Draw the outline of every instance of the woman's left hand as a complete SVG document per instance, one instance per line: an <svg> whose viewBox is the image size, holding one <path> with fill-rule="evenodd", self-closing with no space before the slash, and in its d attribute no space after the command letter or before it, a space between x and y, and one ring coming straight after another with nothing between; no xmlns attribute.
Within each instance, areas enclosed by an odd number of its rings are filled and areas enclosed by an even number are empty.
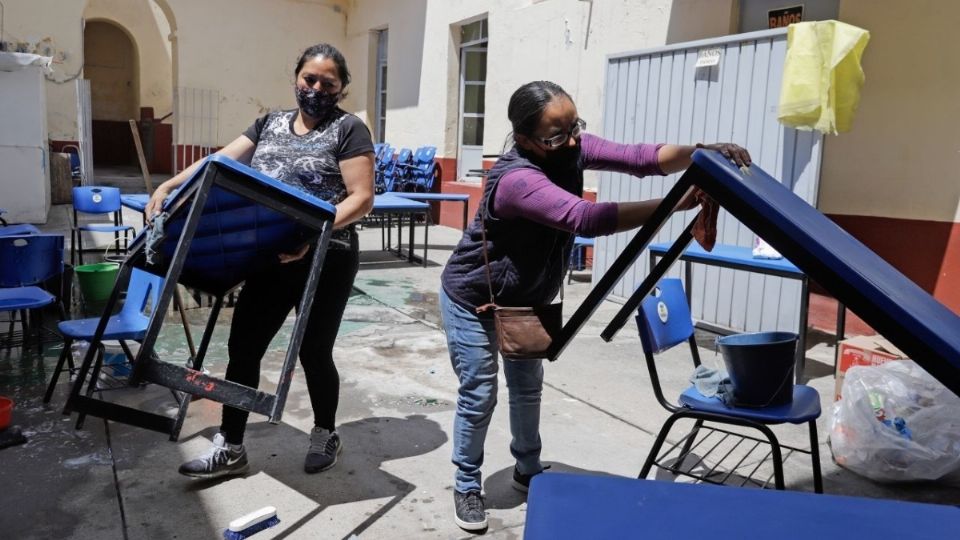
<svg viewBox="0 0 960 540"><path fill-rule="evenodd" d="M751 165L752 161L748 151L744 148L732 143L715 143L711 144L697 144L697 148L702 148L717 151L727 158L732 160L738 167L742 167Z"/></svg>
<svg viewBox="0 0 960 540"><path fill-rule="evenodd" d="M305 244L294 253L290 254L282 253L278 255L279 259L282 264L285 264L299 260L303 258L309 250L310 244Z"/></svg>

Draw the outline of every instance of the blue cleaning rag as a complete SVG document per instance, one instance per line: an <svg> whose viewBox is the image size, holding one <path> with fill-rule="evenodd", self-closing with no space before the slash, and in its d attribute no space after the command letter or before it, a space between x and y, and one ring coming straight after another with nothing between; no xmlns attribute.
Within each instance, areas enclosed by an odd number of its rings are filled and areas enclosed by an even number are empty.
<svg viewBox="0 0 960 540"><path fill-rule="evenodd" d="M722 369L714 369L702 364L701 363L690 377L690 381L701 394L706 397L716 397L722 401L726 406L732 406L734 401L734 395L732 383L726 371Z"/></svg>

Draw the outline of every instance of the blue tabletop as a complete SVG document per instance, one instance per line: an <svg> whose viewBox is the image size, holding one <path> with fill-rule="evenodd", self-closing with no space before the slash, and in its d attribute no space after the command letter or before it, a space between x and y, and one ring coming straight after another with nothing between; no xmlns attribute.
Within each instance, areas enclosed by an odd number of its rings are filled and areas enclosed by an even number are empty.
<svg viewBox="0 0 960 540"><path fill-rule="evenodd" d="M336 211L334 206L314 196L274 179L226 157L214 155L205 159L200 168L179 188L166 199L163 209L170 214L164 226L166 235L158 248L158 262L145 268L154 273L165 272L182 232L192 198L190 188L209 171L226 181L235 181L252 190L249 194L238 194L216 184L210 190L179 281L208 293L223 293L241 283L249 276L277 262L279 253L289 253L317 237L319 231L297 222L287 213L270 208L264 202L274 202L290 208L291 213L295 206L318 220L333 220ZM147 228L136 239L132 248L138 248L145 240Z"/></svg>
<svg viewBox="0 0 960 540"><path fill-rule="evenodd" d="M700 484L696 485L606 476L597 476L548 472L534 477L530 488L524 538L528 540L577 538L604 539L640 538L689 540L718 538L796 540L835 538L854 540L951 538L960 530L960 509L949 506L896 501Z"/></svg>
<svg viewBox="0 0 960 540"><path fill-rule="evenodd" d="M374 206L372 213L407 212L424 212L428 211L430 207L428 203L417 201L396 196L392 192L379 195L375 195Z"/></svg>
<svg viewBox="0 0 960 540"><path fill-rule="evenodd" d="M752 248L721 244L715 245L713 250L709 252L705 251L698 243L692 242L684 252L684 257L693 261L712 262L740 265L748 265L754 268L797 274L802 277L802 272L793 264L785 258L777 259L770 259L754 258L752 254ZM662 255L671 247L670 243L651 244L648 248L651 252Z"/></svg>
<svg viewBox="0 0 960 540"><path fill-rule="evenodd" d="M752 174L745 175L717 152L698 150L693 155L694 166L686 174L729 212L753 231L761 234L768 243L890 341L956 393L960 394L960 317L949 309L832 221L794 194L756 165L751 167Z"/></svg>
<svg viewBox="0 0 960 540"><path fill-rule="evenodd" d="M144 193L142 194L133 194L121 195L121 204L124 206L140 212L144 211L151 195Z"/></svg>

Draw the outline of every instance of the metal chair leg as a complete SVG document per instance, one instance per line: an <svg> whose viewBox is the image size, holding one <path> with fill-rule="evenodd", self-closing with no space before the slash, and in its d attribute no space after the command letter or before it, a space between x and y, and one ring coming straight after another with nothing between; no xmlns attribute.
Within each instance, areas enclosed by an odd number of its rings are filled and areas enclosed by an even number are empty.
<svg viewBox="0 0 960 540"><path fill-rule="evenodd" d="M104 357L105 351L105 347L101 344L97 344L98 350L97 355L89 383L87 387L86 396L91 397L96 388ZM86 414L80 411L75 428L79 430L82 429Z"/></svg>
<svg viewBox="0 0 960 540"><path fill-rule="evenodd" d="M771 445L771 449L774 468L775 486L776 490L785 490L785 485L783 467L782 451L778 440L771 430L767 426L760 424L753 425L763 433L768 439Z"/></svg>
<svg viewBox="0 0 960 540"><path fill-rule="evenodd" d="M704 422L702 419L697 419L693 428L683 446L676 462L669 470L675 474L676 474L685 459L689 453L695 439Z"/></svg>
<svg viewBox="0 0 960 540"><path fill-rule="evenodd" d="M659 453L666 438L673 425L679 417L675 414L670 416L661 429L647 458L638 476L639 479L645 479L649 473L656 459L657 454Z"/></svg>
<svg viewBox="0 0 960 540"><path fill-rule="evenodd" d="M60 355L55 369L43 399L43 403L49 403L57 383L60 374L63 369L64 364L70 357L70 371L73 369L70 351L72 340L68 338L64 340L64 347Z"/></svg>
<svg viewBox="0 0 960 540"><path fill-rule="evenodd" d="M811 420L809 423L811 451L811 458L814 480L814 487L815 493L822 494L823 490L821 471L818 438L816 420Z"/></svg>

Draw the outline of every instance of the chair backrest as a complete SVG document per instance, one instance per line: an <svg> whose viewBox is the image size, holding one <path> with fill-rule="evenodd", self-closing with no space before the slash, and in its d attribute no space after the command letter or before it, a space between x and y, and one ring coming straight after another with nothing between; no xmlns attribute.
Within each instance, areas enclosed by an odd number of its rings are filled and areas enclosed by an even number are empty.
<svg viewBox="0 0 960 540"><path fill-rule="evenodd" d="M674 278L668 278L660 281L651 294L642 300L636 319L644 353L652 354L661 352L690 339L694 331L691 315L681 280Z"/></svg>
<svg viewBox="0 0 960 540"><path fill-rule="evenodd" d="M115 212L121 210L121 197L119 188L101 186L87 186L83 187L74 187L72 192L73 206L77 212L96 214L103 214Z"/></svg>
<svg viewBox="0 0 960 540"><path fill-rule="evenodd" d="M429 166L433 164L436 153L436 147L430 146L424 146L417 149L414 155L414 163L418 166Z"/></svg>
<svg viewBox="0 0 960 540"><path fill-rule="evenodd" d="M156 275L134 267L127 290L126 299L122 308L122 316L127 317L149 317L157 303L164 281L163 277Z"/></svg>
<svg viewBox="0 0 960 540"><path fill-rule="evenodd" d="M0 287L18 287L39 284L63 272L63 259L64 239L62 235L29 235L25 236L0 236Z"/></svg>
<svg viewBox="0 0 960 540"><path fill-rule="evenodd" d="M411 163L413 154L412 150L408 148L402 148L399 152L396 159L397 163L402 164L407 164Z"/></svg>
<svg viewBox="0 0 960 540"><path fill-rule="evenodd" d="M388 143L383 143L381 150L376 155L376 166L382 169L386 167L394 161L394 148Z"/></svg>

